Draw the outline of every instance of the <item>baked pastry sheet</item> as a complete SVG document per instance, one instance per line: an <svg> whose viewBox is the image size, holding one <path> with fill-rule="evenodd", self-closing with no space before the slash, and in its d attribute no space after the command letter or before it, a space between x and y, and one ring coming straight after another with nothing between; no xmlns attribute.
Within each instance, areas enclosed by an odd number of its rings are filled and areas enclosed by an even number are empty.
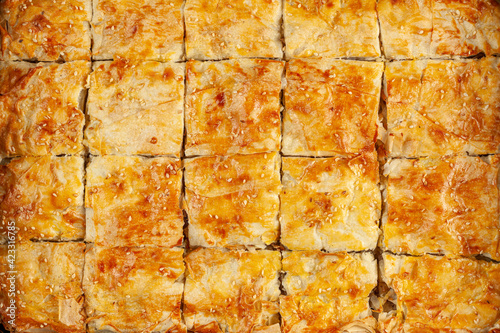
<svg viewBox="0 0 500 333"><path fill-rule="evenodd" d="M0 0L0 316L4 327L15 332L218 333L405 333L412 332L495 333L500 330L500 199L499 195L500 99L499 45L500 5L496 0L321 0L243 0L239 1L177 0ZM18 307L15 321L10 320L12 304Z"/></svg>
<svg viewBox="0 0 500 333"><path fill-rule="evenodd" d="M44 156L42 157L24 157L16 158L4 165L0 165L0 243L6 243L13 228L16 229L16 240L21 241L35 240L42 241L73 241L82 240L85 236L84 187L84 159L76 156Z"/></svg>
<svg viewBox="0 0 500 333"><path fill-rule="evenodd" d="M470 1L450 0L411 0L407 1L381 0L377 4L377 9L381 31L381 40L384 50L385 56L390 59L444 58L457 57L467 57L482 54L491 55L500 53L500 32L497 28L500 24L500 6L496 0L474 0Z"/></svg>
<svg viewBox="0 0 500 333"><path fill-rule="evenodd" d="M85 120L83 112L86 82L91 70L89 62L83 61L66 62L62 64L50 63L7 62L0 62L0 157L55 155L75 155L83 153L82 134Z"/></svg>
<svg viewBox="0 0 500 333"><path fill-rule="evenodd" d="M328 0L324 1L306 0L284 0L283 25L287 59L314 57L334 58L349 57L359 57L374 58L380 56L379 27L377 20L376 0Z"/></svg>
<svg viewBox="0 0 500 333"><path fill-rule="evenodd" d="M378 225L381 208L381 196L379 188L379 167L375 151L369 151L356 156L315 159L316 158L284 157L282 163L282 180L283 186L280 196L280 224L281 228L280 243L290 250L325 250L329 252L374 250L377 245L380 232Z"/></svg>
<svg viewBox="0 0 500 333"><path fill-rule="evenodd" d="M280 332L279 323L279 273L281 269L281 256L279 252L266 250L252 251L198 248L189 253L186 257L186 280L185 284L183 314L188 330L196 332L262 332L271 333Z"/></svg>
<svg viewBox="0 0 500 333"><path fill-rule="evenodd" d="M281 34L282 0L274 0L233 1L229 0L212 1L208 0L186 0L184 9L185 21L185 46L187 59L206 60L218 60L230 58L255 57L270 58L282 58L283 53L282 49Z"/></svg>
<svg viewBox="0 0 500 333"><path fill-rule="evenodd" d="M91 60L91 35L89 22L92 15L91 0L66 0L62 2L50 0L4 0L0 8L0 27L1 49L0 60L58 61Z"/></svg>
<svg viewBox="0 0 500 333"><path fill-rule="evenodd" d="M181 60L183 56L183 41L184 29L181 10L183 5L183 0L162 1L158 0L94 0L93 4L92 29L93 36L92 57L96 60L124 58L137 60L176 61Z"/></svg>
<svg viewBox="0 0 500 333"><path fill-rule="evenodd" d="M17 244L16 249L17 254L13 257L7 245L0 245L0 314L4 325L7 329L19 331L85 332L85 322L86 318L83 308L84 299L82 285L83 270L85 258L85 244L76 242L59 243L43 242L28 242ZM14 275L15 285L13 288L11 279ZM15 317L12 316L12 307L15 307ZM12 273L15 268L16 272Z"/></svg>
<svg viewBox="0 0 500 333"><path fill-rule="evenodd" d="M180 248L140 247L124 247L104 248L97 246L91 246L87 250L85 258L85 271L83 281L83 288L85 292L85 307L88 317L87 332L135 332L139 331L160 332L186 332L181 313L181 303L184 287L182 281L185 270L183 259L184 250Z"/></svg>
<svg viewBox="0 0 500 333"><path fill-rule="evenodd" d="M248 246L252 247L263 248L278 240L279 230L278 216L280 204L279 195L281 187L280 178L280 155L276 153L263 153L248 155L235 155L224 157L202 157L184 160L185 164L185 206L188 217L188 238L191 246L216 247L232 248Z"/></svg>
<svg viewBox="0 0 500 333"><path fill-rule="evenodd" d="M415 159L395 159L384 165L384 173L387 178L386 211L382 220L383 239L382 244L383 248L394 253L407 253L420 256L425 253L445 254L450 257L483 255L498 261L500 257L500 228L498 179L499 175L499 155L487 157L475 157L463 156Z"/></svg>
<svg viewBox="0 0 500 333"><path fill-rule="evenodd" d="M390 254L384 254L380 269L382 281L392 288L395 293L396 310L383 314L379 318L380 331L385 333L392 332L494 332L499 328L500 283L500 265L496 263L464 258L451 258L440 256L425 255L421 257L397 256Z"/></svg>
<svg viewBox="0 0 500 333"><path fill-rule="evenodd" d="M183 214L180 207L182 174L180 160L166 157L148 158L144 157L118 156L105 156L92 158L87 169L85 200L87 225L86 232L86 241L107 247L148 245L162 247L171 247L181 245L183 238Z"/></svg>
<svg viewBox="0 0 500 333"><path fill-rule="evenodd" d="M186 108L185 112L186 126L186 135L185 152L186 156L209 155L251 154L262 152L279 151L281 141L281 109L280 96L284 63L280 61L257 59L240 59L215 62L188 61L186 67Z"/></svg>
<svg viewBox="0 0 500 333"><path fill-rule="evenodd" d="M286 292L285 296L280 296L280 309L282 328L282 332L288 333L295 332L373 332L377 326L377 320L373 317L369 302L370 294L377 284L377 265L376 261L371 253L353 254L342 252L330 254L319 251L294 251L292 252L283 252L282 268L284 273L283 287Z"/></svg>
<svg viewBox="0 0 500 333"><path fill-rule="evenodd" d="M387 123L388 137L386 147L390 157L404 157L441 156L453 154L496 154L500 146L500 120L499 116L500 100L500 61L498 57L486 57L481 59L451 60L428 60L391 62L387 64L385 72L385 95L387 111Z"/></svg>
<svg viewBox="0 0 500 333"><path fill-rule="evenodd" d="M110 62L93 62L93 71L90 77L90 86L87 104L87 113L89 117L85 131L85 142L92 155L170 155L179 157L181 152L184 126L184 77L185 65L180 63L162 63L150 61L134 61L121 59Z"/></svg>
<svg viewBox="0 0 500 333"><path fill-rule="evenodd" d="M286 66L286 85L284 89L283 143L282 152L286 155L313 156L335 156L361 152L375 145L379 129L379 109L380 93L384 65L379 62L367 62L344 60L318 59L291 59Z"/></svg>

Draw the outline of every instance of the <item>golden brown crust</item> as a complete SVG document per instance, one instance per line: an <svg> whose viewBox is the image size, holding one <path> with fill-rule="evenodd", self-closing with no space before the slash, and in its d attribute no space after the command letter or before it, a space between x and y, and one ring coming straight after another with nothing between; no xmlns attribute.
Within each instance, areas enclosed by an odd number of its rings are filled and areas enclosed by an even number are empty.
<svg viewBox="0 0 500 333"><path fill-rule="evenodd" d="M186 32L186 48L187 58L200 60L251 57L282 58L282 44L280 40L281 0L264 0L242 1L221 0L217 1L207 0L187 0L184 9Z"/></svg>
<svg viewBox="0 0 500 333"><path fill-rule="evenodd" d="M385 55L389 58L403 59L416 58L470 56L482 53L489 55L500 53L500 32L498 28L500 21L500 4L494 0L380 0L377 6L380 20L382 41Z"/></svg>
<svg viewBox="0 0 500 333"><path fill-rule="evenodd" d="M218 62L205 62L191 61L187 63L186 132L186 155L224 155L240 153L253 153L279 150L281 138L280 127L280 102L281 80L284 62L265 60L242 59Z"/></svg>
<svg viewBox="0 0 500 333"><path fill-rule="evenodd" d="M376 0L325 0L321 1L313 0L285 0L285 5L283 19L287 59L295 58L316 57L380 57L379 37L379 29L377 21Z"/></svg>
<svg viewBox="0 0 500 333"><path fill-rule="evenodd" d="M14 225L17 229L17 240L21 241L33 239L40 240L55 240L59 241L82 240L85 233L83 198L84 187L83 182L83 176L84 160L79 157L28 157L15 159L5 165L0 166L0 240L5 241L11 234L11 229Z"/></svg>
<svg viewBox="0 0 500 333"><path fill-rule="evenodd" d="M389 63L386 68L387 96L388 149L391 156L413 157L426 156L436 156L461 153L489 154L498 152L500 145L500 62L498 58L487 57L479 60L445 61L409 61Z"/></svg>
<svg viewBox="0 0 500 333"><path fill-rule="evenodd" d="M78 154L82 152L82 135L84 120L81 102L81 97L90 69L90 63L83 61L77 61L61 64L34 64L19 62L0 62L0 157L4 157L24 155L41 155Z"/></svg>
<svg viewBox="0 0 500 333"><path fill-rule="evenodd" d="M487 55L495 54L500 52L500 33L498 30L498 24L500 21L500 4L494 0L471 0L467 1L455 0L433 0L433 28L431 46L431 55L442 56L470 56L483 52ZM491 28L497 23L497 29Z"/></svg>
<svg viewBox="0 0 500 333"><path fill-rule="evenodd" d="M186 206L189 219L189 241L192 246L219 247L230 247L255 246L261 248L272 243L278 239L278 219L280 183L280 156L276 153L268 154L236 155L225 157L205 157L185 160L185 178Z"/></svg>
<svg viewBox="0 0 500 333"><path fill-rule="evenodd" d="M223 332L242 333L248 333L257 332L277 322L279 309L278 305L279 289L278 275L281 268L280 253L276 251L230 251L219 249L200 249L190 252L186 258L186 280L184 296L184 317L189 330L202 333L219 333Z"/></svg>
<svg viewBox="0 0 500 333"><path fill-rule="evenodd" d="M168 249L151 247L139 248L135 247L129 248L125 247L107 248L91 247L86 254L85 269L83 284L86 297L85 306L88 316L88 331L93 333L101 331L112 332L187 332L181 316L181 301L183 290L182 278L184 273L183 250L179 248Z"/></svg>
<svg viewBox="0 0 500 333"><path fill-rule="evenodd" d="M82 279L83 271L85 243L38 243L26 242L16 244L15 268L9 266L13 257L9 258L7 245L0 245L1 258L2 294L0 311L4 321L14 323L16 332L45 331L68 333L85 332L83 302ZM15 319L7 314L11 313L8 308L12 299L17 309ZM15 278L15 287L11 288L11 283L7 278Z"/></svg>
<svg viewBox="0 0 500 333"><path fill-rule="evenodd" d="M383 332L412 332L450 332L495 332L495 327L500 327L500 265L479 260L463 259L454 259L425 255L421 257L399 257L384 253L381 269L383 279L394 291L397 297L397 311L390 319L380 318L380 324L387 324L392 321Z"/></svg>
<svg viewBox="0 0 500 333"><path fill-rule="evenodd" d="M371 310L369 304L369 297L371 292L377 284L377 271L376 262L372 254L367 253L359 254L350 254L343 252L328 254L317 251L283 252L283 270L285 274L283 284L287 296L280 296L280 312L282 319L283 333L316 333L339 332L374 332L376 321L371 315ZM358 331L349 329L356 325Z"/></svg>
<svg viewBox="0 0 500 333"><path fill-rule="evenodd" d="M104 246L127 246L150 245L169 247L181 245L183 237L183 218L180 206L181 181L182 175L180 170L181 165L179 160L163 157L152 158L115 156L94 157L87 169L87 184L85 201L87 209L87 229L86 240Z"/></svg>
<svg viewBox="0 0 500 333"><path fill-rule="evenodd" d="M287 85L285 89L285 106L283 136L283 153L287 155L328 156L340 155L348 153L358 153L367 147L374 146L377 136L377 128L381 82L383 63L350 61L309 59L307 60L292 60L287 63Z"/></svg>
<svg viewBox="0 0 500 333"><path fill-rule="evenodd" d="M55 61L61 58L66 61L79 60L90 60L90 52L91 42L89 22L92 12L90 0L66 0L62 3L49 0L3 0L0 9L0 16L1 60L19 60Z"/></svg>
<svg viewBox="0 0 500 333"><path fill-rule="evenodd" d="M387 58L394 59L410 59L430 57L430 46L432 34L432 8L433 0L379 0L377 4L377 9L380 25L382 42L384 54Z"/></svg>
<svg viewBox="0 0 500 333"><path fill-rule="evenodd" d="M350 158L326 158L322 159L287 157L283 159L282 176L283 188L280 198L281 243L289 249L294 250L326 250L330 252L341 251L358 251L376 248L379 235L378 220L380 216L381 204L381 197L378 185L379 179L379 169L375 150Z"/></svg>
<svg viewBox="0 0 500 333"><path fill-rule="evenodd" d="M383 244L386 249L393 252L417 254L428 253L443 253L450 256L471 256L481 254L500 260L500 237L499 194L497 180L499 173L500 157L496 156L483 160L478 157L467 157L463 156L437 159L406 160L394 160L385 166L386 173L388 177L387 196L387 216L383 220L383 228L384 235Z"/></svg>
<svg viewBox="0 0 500 333"><path fill-rule="evenodd" d="M122 59L111 62L100 62L94 63L94 70L90 77L90 86L88 104L89 121L85 130L86 143L89 147L90 153L96 155L115 154L138 155L171 155L180 156L183 132L184 86L184 65L175 63L165 64L150 61L144 62L129 61Z"/></svg>
<svg viewBox="0 0 500 333"><path fill-rule="evenodd" d="M183 55L183 36L184 32L181 9L184 0L172 0L168 1L154 0L96 0L92 2L94 7L92 20L93 34L93 59L114 59L118 57L141 60L176 61L181 60Z"/></svg>

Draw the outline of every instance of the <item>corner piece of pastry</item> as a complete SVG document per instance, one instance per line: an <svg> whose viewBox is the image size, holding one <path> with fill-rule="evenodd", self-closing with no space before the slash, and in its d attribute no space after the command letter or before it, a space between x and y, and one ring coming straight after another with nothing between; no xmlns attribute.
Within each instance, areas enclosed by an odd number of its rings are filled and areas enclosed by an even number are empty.
<svg viewBox="0 0 500 333"><path fill-rule="evenodd" d="M467 332L484 332L495 333L500 330L500 264L479 260L460 258L455 259L439 256L425 255L421 257L397 256L390 254L384 254L380 265L381 279L392 290L396 310L384 313L379 316L379 331L383 333L452 332L456 333Z"/></svg>
<svg viewBox="0 0 500 333"><path fill-rule="evenodd" d="M3 0L0 9L0 27L1 49L0 60L9 60L51 61L62 60L66 61L81 60L90 60L91 46L91 36L89 23L92 13L91 0L66 0L62 1L44 0Z"/></svg>
<svg viewBox="0 0 500 333"><path fill-rule="evenodd" d="M84 298L82 284L85 244L73 242L63 243L41 242L29 242L15 243L15 255L11 245L0 245L0 313L3 323L9 330L19 332L49 332L84 333L86 316L83 307Z"/></svg>
<svg viewBox="0 0 500 333"><path fill-rule="evenodd" d="M377 5L377 9L380 21L382 42L384 53L389 59L444 58L468 57L483 53L487 55L500 54L500 32L498 28L500 24L500 4L495 0L472 0L468 1L452 0L380 0Z"/></svg>

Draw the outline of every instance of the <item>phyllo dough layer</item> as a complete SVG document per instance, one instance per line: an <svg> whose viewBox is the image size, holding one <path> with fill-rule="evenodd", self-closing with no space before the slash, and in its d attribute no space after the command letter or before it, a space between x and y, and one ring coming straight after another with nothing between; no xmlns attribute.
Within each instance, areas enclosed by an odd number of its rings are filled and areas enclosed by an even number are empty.
<svg viewBox="0 0 500 333"><path fill-rule="evenodd" d="M283 271L285 275L283 285L287 296L280 296L280 311L282 322L282 332L288 333L339 332L373 332L376 327L376 320L373 316L369 304L370 294L377 284L377 264L371 253L351 254L343 252L328 254L318 251L283 252Z"/></svg>
<svg viewBox="0 0 500 333"><path fill-rule="evenodd" d="M83 286L85 293L85 306L88 317L88 332L114 332L121 333L144 332L186 332L181 313L181 303L184 274L183 249L177 248L170 249L151 247L129 247L101 248L97 246L89 248L86 254L84 279Z"/></svg>
<svg viewBox="0 0 500 333"><path fill-rule="evenodd" d="M384 65L381 63L369 62L317 59L293 60L287 63L286 74L287 84L284 91L285 107L283 126L283 153L287 155L330 156L359 152L366 148L374 145L378 135L378 117L380 93Z"/></svg>
<svg viewBox="0 0 500 333"><path fill-rule="evenodd" d="M221 247L255 246L261 248L278 240L279 225L278 221L280 182L280 157L277 153L249 155L236 155L225 157L204 157L185 160L185 203L189 220L188 233L190 246Z"/></svg>
<svg viewBox="0 0 500 333"><path fill-rule="evenodd" d="M500 261L500 226L498 181L500 160L498 155L485 158L463 156L413 160L403 159L393 160L384 166L387 178L387 211L382 221L383 237L383 247L392 252L417 254L430 253L439 253L451 256L470 256L482 254Z"/></svg>
<svg viewBox="0 0 500 333"><path fill-rule="evenodd" d="M466 57L484 53L488 55L500 53L500 4L494 0L470 0L466 1L452 0L380 0L377 6L380 21L382 42L384 52L387 57L393 59L403 59L453 57Z"/></svg>
<svg viewBox="0 0 500 333"><path fill-rule="evenodd" d="M9 227L15 226L17 230L16 235L17 240L22 241L30 239L60 241L83 240L85 233L85 223L83 201L84 188L83 179L84 160L79 157L27 157L14 159L7 164L0 166L0 216L1 220L0 233L0 240L5 241L8 235Z"/></svg>
<svg viewBox="0 0 500 333"><path fill-rule="evenodd" d="M21 332L48 332L81 333L85 332L85 321L86 317L83 307L83 301L82 278L83 274L85 243L52 243L24 242L9 246L0 244L0 312L4 325L12 331ZM15 253L8 250L15 248ZM18 309L12 310L14 306Z"/></svg>
<svg viewBox="0 0 500 333"><path fill-rule="evenodd" d="M381 196L378 184L379 180L379 170L376 153L372 151L348 158L309 158L287 157L283 158L282 177L283 187L280 198L281 243L290 250L357 251L375 249L380 232L378 226L381 208Z"/></svg>
<svg viewBox="0 0 500 333"><path fill-rule="evenodd" d="M42 155L79 154L83 151L82 136L84 122L83 107L84 90L90 70L90 63L83 61L76 61L60 64L37 64L22 62L0 62L0 157L26 155Z"/></svg>
<svg viewBox="0 0 500 333"><path fill-rule="evenodd" d="M282 44L280 39L282 0L264 0L242 1L222 0L218 1L206 0L187 0L184 9L186 32L185 38L187 58L201 60L213 59L218 60L230 58L254 57L277 58L282 58Z"/></svg>
<svg viewBox="0 0 500 333"><path fill-rule="evenodd" d="M86 240L104 246L128 246L151 245L166 247L181 245L183 237L183 217L180 205L181 183L182 176L180 160L164 157L151 158L139 157L113 156L94 157L87 169L87 183L85 203L87 208L86 214L87 220Z"/></svg>
<svg viewBox="0 0 500 333"><path fill-rule="evenodd" d="M184 30L181 9L183 5L183 0L171 0L167 1L157 0L94 0L92 24L93 30L93 59L117 59L117 57L141 60L173 61L182 60L183 54L183 40Z"/></svg>
<svg viewBox="0 0 500 333"><path fill-rule="evenodd" d="M186 139L185 152L187 156L198 155L224 155L240 153L253 153L279 150L281 141L280 96L282 82L283 62L258 59L243 59L218 62L205 62L191 61L187 63L186 131Z"/></svg>
<svg viewBox="0 0 500 333"><path fill-rule="evenodd" d="M279 310L278 299L280 293L278 277L281 266L281 256L279 251L231 251L220 249L203 249L199 248L188 254L186 258L186 278L183 314L189 331L204 333L237 333L258 332L275 333L279 332L278 317Z"/></svg>
<svg viewBox="0 0 500 333"><path fill-rule="evenodd" d="M384 253L381 268L382 279L395 292L397 310L382 314L379 318L380 332L387 333L448 332L458 333L473 332L497 332L500 327L500 265L495 263L471 259L452 259L445 257L426 255L419 257L396 256Z"/></svg>
<svg viewBox="0 0 500 333"><path fill-rule="evenodd" d="M184 65L175 63L165 64L151 61L141 62L129 61L120 59L112 62L98 62L94 64L94 70L90 78L90 86L88 104L89 121L85 130L86 142L90 149L90 153L96 155L115 154L138 155L171 155L180 156L183 135L184 85Z"/></svg>
<svg viewBox="0 0 500 333"><path fill-rule="evenodd" d="M500 58L488 57L479 60L474 59L455 61L440 60L391 62L387 65L385 73L386 88L388 139L387 146L390 156L412 157L429 156L439 156L462 153L483 154L493 154L498 152L500 145Z"/></svg>
<svg viewBox="0 0 500 333"><path fill-rule="evenodd" d="M285 5L283 18L284 24L284 33L287 59L311 57L328 57L332 58L345 57L366 57L371 58L380 56L379 35L379 28L377 20L376 0L284 0Z"/></svg>
<svg viewBox="0 0 500 333"><path fill-rule="evenodd" d="M1 60L25 60L50 61L63 60L67 61L80 60L90 60L91 36L89 23L92 13L91 0L66 0L62 1L46 0L3 0L0 9L0 16Z"/></svg>

